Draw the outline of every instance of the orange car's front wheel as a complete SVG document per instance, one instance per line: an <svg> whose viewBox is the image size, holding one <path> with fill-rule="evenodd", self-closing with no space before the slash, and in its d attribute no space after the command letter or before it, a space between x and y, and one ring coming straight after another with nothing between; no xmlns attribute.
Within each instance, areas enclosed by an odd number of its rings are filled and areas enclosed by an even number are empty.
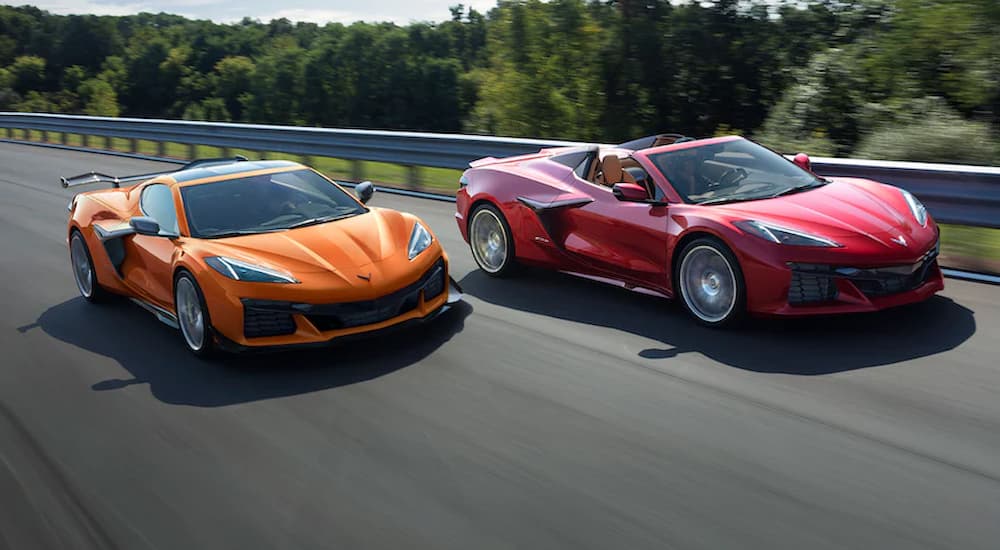
<svg viewBox="0 0 1000 550"><path fill-rule="evenodd" d="M193 275L186 271L181 271L176 276L174 286L174 295L177 320L185 342L189 350L196 355L203 357L212 355L216 348L209 315L202 292Z"/></svg>

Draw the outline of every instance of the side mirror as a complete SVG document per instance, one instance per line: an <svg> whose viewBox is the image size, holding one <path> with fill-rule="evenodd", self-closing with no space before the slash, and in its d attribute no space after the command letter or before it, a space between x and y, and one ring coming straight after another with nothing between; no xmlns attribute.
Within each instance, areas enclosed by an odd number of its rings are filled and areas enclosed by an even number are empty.
<svg viewBox="0 0 1000 550"><path fill-rule="evenodd" d="M646 202L649 198L648 193L646 189L636 184L628 183L618 183L611 188L614 195L619 201L640 202Z"/></svg>
<svg viewBox="0 0 1000 550"><path fill-rule="evenodd" d="M157 221L151 217L141 216L130 218L129 224L136 234L152 236L160 236L160 227Z"/></svg>
<svg viewBox="0 0 1000 550"><path fill-rule="evenodd" d="M811 171L811 163L810 159L808 155L804 153L798 153L793 157L793 162L801 168L807 171Z"/></svg>
<svg viewBox="0 0 1000 550"><path fill-rule="evenodd" d="M355 186L355 193L361 203L366 204L371 199L375 191L375 188L371 181L365 181Z"/></svg>

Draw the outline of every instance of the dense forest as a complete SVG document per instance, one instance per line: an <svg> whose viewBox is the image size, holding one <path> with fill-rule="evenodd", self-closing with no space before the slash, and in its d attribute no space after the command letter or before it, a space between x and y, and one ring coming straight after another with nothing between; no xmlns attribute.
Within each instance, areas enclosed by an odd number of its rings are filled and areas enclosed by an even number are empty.
<svg viewBox="0 0 1000 550"><path fill-rule="evenodd" d="M53 15L33 7L0 7L0 110L10 110L452 132L612 141L669 130L697 136L741 132L782 150L807 150L816 154L996 164L1000 150L1000 3L996 0L815 0L811 1L731 0L673 3L668 0L503 0L486 14L454 5L450 19L439 23L322 25L276 20L220 24L165 14L113 17Z"/></svg>

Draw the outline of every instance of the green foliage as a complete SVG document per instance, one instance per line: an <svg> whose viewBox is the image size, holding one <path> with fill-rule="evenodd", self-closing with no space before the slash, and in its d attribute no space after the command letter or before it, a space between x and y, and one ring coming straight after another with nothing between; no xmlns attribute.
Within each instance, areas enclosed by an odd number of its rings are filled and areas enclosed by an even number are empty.
<svg viewBox="0 0 1000 550"><path fill-rule="evenodd" d="M257 67L250 80L252 99L247 106L247 117L255 121L267 123L302 123L301 110L304 89L306 52L290 37L282 37L263 55L258 58Z"/></svg>
<svg viewBox="0 0 1000 550"><path fill-rule="evenodd" d="M859 144L854 154L860 158L996 165L1000 160L1000 143L987 124L966 120L938 98L928 98L912 102L893 115L894 120L883 125L866 136Z"/></svg>
<svg viewBox="0 0 1000 550"><path fill-rule="evenodd" d="M97 78L91 78L80 84L78 91L79 98L83 106L82 110L84 114L99 116L118 116L119 112L119 107L117 101L117 95L111 85L105 81Z"/></svg>
<svg viewBox="0 0 1000 550"><path fill-rule="evenodd" d="M237 120L243 119L243 107L240 98L250 91L253 77L257 67L250 58L243 56L230 56L222 59L215 65L214 70L218 76L217 85L218 98L223 101L226 112Z"/></svg>
<svg viewBox="0 0 1000 550"><path fill-rule="evenodd" d="M128 72L123 58L119 56L109 56L103 61L98 78L106 82L117 90L124 88L128 80Z"/></svg>
<svg viewBox="0 0 1000 550"><path fill-rule="evenodd" d="M46 61L42 57L26 55L17 57L11 65L7 69L13 79L11 87L19 93L24 94L30 91L37 90L42 86L45 77Z"/></svg>
<svg viewBox="0 0 1000 550"><path fill-rule="evenodd" d="M756 135L761 141L788 152L807 146L834 154L927 161L996 163L999 146L996 131L1000 126L1000 32L1000 9L995 0L900 0L896 2L862 4L848 22L866 15L871 21L861 33L854 27L852 43L815 54L804 69L793 72L794 83L785 91Z"/></svg>
<svg viewBox="0 0 1000 550"><path fill-rule="evenodd" d="M471 131L503 135L596 138L601 134L598 124L601 112L602 95L599 67L593 60L598 59L604 38L595 19L579 0L555 0L545 3L536 0L502 3L494 17L488 40L488 48L491 53L488 69L483 72L478 102L468 126Z"/></svg>
<svg viewBox="0 0 1000 550"><path fill-rule="evenodd" d="M62 88L66 90L77 90L87 77L86 70L80 66L72 66L65 69L61 81Z"/></svg>
<svg viewBox="0 0 1000 550"><path fill-rule="evenodd" d="M232 118L226 106L225 101L221 98L208 98L198 103L189 105L184 112L182 118L186 120L195 120L225 122L230 122Z"/></svg>
<svg viewBox="0 0 1000 550"><path fill-rule="evenodd" d="M851 70L854 62L852 54L843 49L831 49L815 56L806 68L795 74L796 83L789 88L774 107L756 137L763 143L782 152L795 152L796 148L806 148L814 154L829 155L848 152L860 133L858 114L864 101L858 91L861 85Z"/></svg>
<svg viewBox="0 0 1000 550"><path fill-rule="evenodd" d="M13 105L14 110L21 112L52 113L60 111L58 104L53 101L48 95L35 91L29 91L24 98Z"/></svg>
<svg viewBox="0 0 1000 550"><path fill-rule="evenodd" d="M661 131L697 136L742 132L785 152L805 151L817 155L862 155L995 163L1000 121L1000 3L994 0L721 0L682 3L670 0L500 0L486 15L454 5L446 22L399 25L389 23L315 24L276 20L219 24L160 13L120 17L56 16L35 8L0 6L0 108L249 122L482 133L616 142ZM920 142L926 132L941 136L932 147Z"/></svg>

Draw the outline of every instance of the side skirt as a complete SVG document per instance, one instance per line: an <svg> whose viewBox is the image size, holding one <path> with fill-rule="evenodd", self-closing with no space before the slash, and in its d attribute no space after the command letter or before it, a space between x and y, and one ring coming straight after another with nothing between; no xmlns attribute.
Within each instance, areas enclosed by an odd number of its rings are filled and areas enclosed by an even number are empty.
<svg viewBox="0 0 1000 550"><path fill-rule="evenodd" d="M131 296L130 300L151 313L159 320L165 324L175 329L180 329L179 325L175 315L164 309L140 299Z"/></svg>
<svg viewBox="0 0 1000 550"><path fill-rule="evenodd" d="M664 298L671 299L672 295L660 291L639 286L633 284L622 280L604 277L565 270L559 270L559 272L569 275L602 283L622 288L637 293Z"/></svg>

